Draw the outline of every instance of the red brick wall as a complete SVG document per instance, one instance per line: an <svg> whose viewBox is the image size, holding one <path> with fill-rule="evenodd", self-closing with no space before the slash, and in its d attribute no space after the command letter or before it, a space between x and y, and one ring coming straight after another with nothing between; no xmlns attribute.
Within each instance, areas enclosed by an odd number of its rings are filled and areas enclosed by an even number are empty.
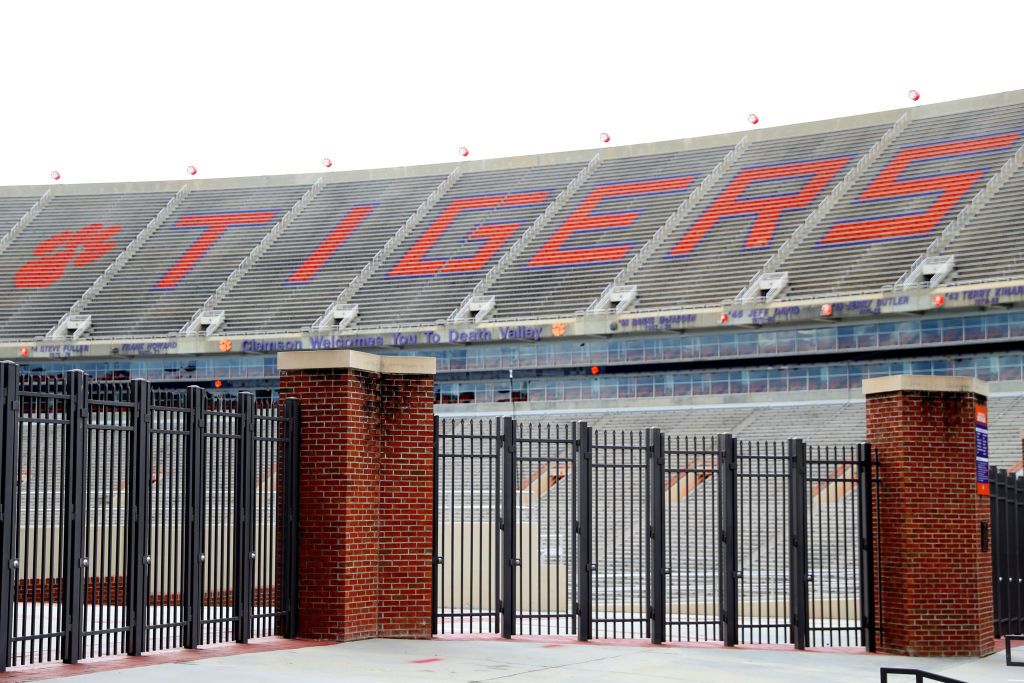
<svg viewBox="0 0 1024 683"><path fill-rule="evenodd" d="M380 605L378 626L380 635L388 637L431 637L433 471L433 376L389 375L383 391L383 433L390 447L384 451L384 475L381 483L382 525L389 533L382 535L381 556L382 560Z"/></svg>
<svg viewBox="0 0 1024 683"><path fill-rule="evenodd" d="M301 403L299 582L299 637L346 640L374 637L430 637L432 473L432 426L433 376L382 375L351 369L281 371L281 397L295 396Z"/></svg>
<svg viewBox="0 0 1024 683"><path fill-rule="evenodd" d="M975 406L986 399L972 393L897 391L867 396L867 438L876 451L879 462L881 512L875 523L881 549L876 576L880 576L876 608L881 610L883 632L879 634L879 651L920 656L979 656L993 652L991 552L981 550L980 524L990 522L988 498L977 495L975 467Z"/></svg>

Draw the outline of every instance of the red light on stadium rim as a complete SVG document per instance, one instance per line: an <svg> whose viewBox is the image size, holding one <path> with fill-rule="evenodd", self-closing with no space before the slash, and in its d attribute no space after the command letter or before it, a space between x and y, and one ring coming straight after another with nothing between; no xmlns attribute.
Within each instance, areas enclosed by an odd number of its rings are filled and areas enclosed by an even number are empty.
<svg viewBox="0 0 1024 683"><path fill-rule="evenodd" d="M464 147L459 147L458 152L459 156L466 157L470 154L468 148Z"/></svg>
<svg viewBox="0 0 1024 683"><path fill-rule="evenodd" d="M55 170L53 171L52 171L50 175L51 179L55 181L59 181L61 178L61 174L59 171Z"/></svg>
<svg viewBox="0 0 1024 683"><path fill-rule="evenodd" d="M920 94L916 89L911 89L908 93L908 97L913 101L917 102L920 98Z"/></svg>
<svg viewBox="0 0 1024 683"><path fill-rule="evenodd" d="M722 324L726 324L729 320L729 316L728 314L723 312L720 316L718 321Z"/></svg>
<svg viewBox="0 0 1024 683"><path fill-rule="evenodd" d="M932 298L933 304L934 302L935 307L941 307L944 305L945 301L944 295L940 294L935 294Z"/></svg>
<svg viewBox="0 0 1024 683"><path fill-rule="evenodd" d="M223 382L218 379L214 381L214 387L216 388L220 388L223 386Z"/></svg>
<svg viewBox="0 0 1024 683"><path fill-rule="evenodd" d="M29 354L29 347L28 347L22 346L24 347L20 347L19 352L22 357L27 357Z"/></svg>
<svg viewBox="0 0 1024 683"><path fill-rule="evenodd" d="M600 374L600 367L595 365L596 366L591 366L590 370L590 374L595 376L599 374Z"/></svg>
<svg viewBox="0 0 1024 683"><path fill-rule="evenodd" d="M602 143L606 143L610 142L611 138L609 134L607 133L601 133L600 135L600 139Z"/></svg>
<svg viewBox="0 0 1024 683"><path fill-rule="evenodd" d="M331 159L324 157L321 162L324 167L328 168L332 167L333 163Z"/></svg>
<svg viewBox="0 0 1024 683"><path fill-rule="evenodd" d="M821 311L821 315L827 317L833 315L833 306L827 303L822 305L820 311Z"/></svg>
<svg viewBox="0 0 1024 683"><path fill-rule="evenodd" d="M196 167L193 165L189 165L186 170L189 175L194 176L196 175L198 171Z"/></svg>
<svg viewBox="0 0 1024 683"><path fill-rule="evenodd" d="M759 118L756 114L752 113L748 115L747 119L749 123L753 125L757 125L759 122Z"/></svg>

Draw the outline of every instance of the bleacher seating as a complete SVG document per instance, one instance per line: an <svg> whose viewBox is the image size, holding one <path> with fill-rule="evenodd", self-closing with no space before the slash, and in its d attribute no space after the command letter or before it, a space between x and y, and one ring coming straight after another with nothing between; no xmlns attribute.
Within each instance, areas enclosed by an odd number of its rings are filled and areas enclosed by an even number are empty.
<svg viewBox="0 0 1024 683"><path fill-rule="evenodd" d="M145 244L84 310L92 315L94 334L106 336L135 336L176 334L204 301L308 188L302 185L194 191L157 229Z"/></svg>
<svg viewBox="0 0 1024 683"><path fill-rule="evenodd" d="M611 151L555 211L543 213L594 156L574 151L558 164L521 159L482 163L487 170L466 170L418 222L398 231L451 168L403 169L399 172L352 174L342 181L326 176L326 188L226 284L225 280L309 187L294 180L190 181L191 195L117 264L125 264L85 298L83 292L162 206L168 186L139 184L127 195L122 188L53 189L51 204L16 234L10 229L40 197L0 195L0 235L7 234L0 257L11 278L0 312L0 337L22 341L45 334L77 302L74 313L92 315L91 338L177 334L215 291L210 308L226 311L223 333L284 333L306 331L340 295L359 308L354 330L433 324L490 301L464 301L470 293L496 297L492 321L569 317L595 305L609 284L623 285L617 295L630 296L636 285L635 311L731 304L772 256L772 271L789 275L780 300L885 290L896 284L941 232L1024 143L1024 106L1021 92L987 98L983 106L968 102L921 107L852 181L823 216L805 224L807 217L894 123L900 112L801 128L750 133L753 142L732 147L735 137ZM1008 166L987 203L963 218L932 252L957 256L952 282L992 281L1024 277L1024 247L1018 239L1015 210L1024 187L1024 171ZM58 248L56 233L87 229L79 237L104 241L104 225L123 224L101 256L86 249L67 265L69 251ZM651 242L654 233L731 149L739 155L659 239ZM198 214L251 213L242 224L204 229ZM346 287L386 242L393 247L352 289ZM535 231L486 279L489 270L532 225ZM14 281L44 280L61 271L47 286L17 287ZM777 250L802 224L805 229L783 254ZM623 271L624 264L645 245L643 261Z"/></svg>
<svg viewBox="0 0 1024 683"><path fill-rule="evenodd" d="M49 203L13 241L0 257L0 268L7 274L0 286L0 336L25 339L44 336L78 298L170 199L174 192L148 192L146 193L57 195Z"/></svg>
<svg viewBox="0 0 1024 683"><path fill-rule="evenodd" d="M963 208L1024 141L1024 104L991 109L921 118L912 122L821 223L779 267L789 273L789 297L875 290L894 283L912 264L947 223ZM915 159L903 172L887 177L884 171L898 169L896 162Z"/></svg>
<svg viewBox="0 0 1024 683"><path fill-rule="evenodd" d="M1017 170L1008 181L942 252L946 255L952 254L955 258L955 269L954 280L958 282L998 281L1024 278L1024 241L1021 236L1024 220L1021 209L1024 204L1024 167Z"/></svg>
<svg viewBox="0 0 1024 683"><path fill-rule="evenodd" d="M358 327L370 327L446 319L500 256L502 247L506 248L543 212L545 208L586 164L577 163L465 173L351 300L360 307Z"/></svg>
<svg viewBox="0 0 1024 683"><path fill-rule="evenodd" d="M885 132L886 125L754 142L690 214L690 219L681 224L630 281L639 291L637 308L649 310L701 304L713 304L736 297L769 257L807 217L828 193ZM780 207L771 199L801 194L800 207L782 211L775 219L770 215ZM761 209L757 220L749 212L750 208Z"/></svg>
<svg viewBox="0 0 1024 683"><path fill-rule="evenodd" d="M226 311L225 329L230 332L268 332L298 330L311 325L442 180L444 176L429 175L362 182L329 183L289 226L232 290L219 307Z"/></svg>
<svg viewBox="0 0 1024 683"><path fill-rule="evenodd" d="M732 148L713 147L707 149L615 159L602 162L588 181L578 189L573 199L555 215L487 294L497 296L496 319L508 319L572 314L586 308L630 258L653 234Z"/></svg>
<svg viewBox="0 0 1024 683"><path fill-rule="evenodd" d="M6 234L36 202L40 198L33 196L0 196L0 236Z"/></svg>

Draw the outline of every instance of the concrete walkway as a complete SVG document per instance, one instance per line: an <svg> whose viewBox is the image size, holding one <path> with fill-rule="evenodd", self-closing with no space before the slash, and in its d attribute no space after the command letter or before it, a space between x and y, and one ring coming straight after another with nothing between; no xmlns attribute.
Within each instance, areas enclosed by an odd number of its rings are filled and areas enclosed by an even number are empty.
<svg viewBox="0 0 1024 683"><path fill-rule="evenodd" d="M788 683L878 682L880 666L919 668L974 683L1005 683L1024 680L1024 668L1006 668L1002 653L983 659L933 659L830 652L797 652L790 649L775 649L584 644L551 639L534 641L446 640L425 641L372 640L324 646L258 652L87 673L76 667L75 683L158 683L184 680L223 683L289 682L318 683L322 682L441 681L448 683L479 681L541 682L581 681L586 683L665 680L706 683L752 681ZM2 677L7 680L20 680L16 672ZM52 673L64 676L72 672L56 669ZM893 681L912 681L911 677L897 677ZM1014 656L1024 658L1024 645Z"/></svg>

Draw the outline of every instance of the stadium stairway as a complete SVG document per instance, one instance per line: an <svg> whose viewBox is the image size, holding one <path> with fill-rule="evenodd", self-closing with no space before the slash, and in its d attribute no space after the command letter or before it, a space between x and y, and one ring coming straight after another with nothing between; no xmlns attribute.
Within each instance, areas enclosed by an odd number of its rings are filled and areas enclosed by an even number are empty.
<svg viewBox="0 0 1024 683"><path fill-rule="evenodd" d="M497 299L496 319L509 319L569 315L586 309L638 248L651 239L654 234L725 157L730 148L718 146L712 148L606 160L580 189L576 197L559 210L549 223L538 230L528 249L512 262L506 273L487 291Z"/></svg>
<svg viewBox="0 0 1024 683"><path fill-rule="evenodd" d="M52 198L31 222L29 227L13 238L0 257L0 270L13 275L0 281L0 336L5 338L28 339L43 337L58 323L62 314L70 309L82 294L172 196L172 191L81 194L65 190L53 193Z"/></svg>
<svg viewBox="0 0 1024 683"><path fill-rule="evenodd" d="M45 335L49 339L61 339L70 336L86 334L89 330L71 329L72 320L77 318L85 307L106 284L142 246L150 236L190 193L190 185L184 184L157 214L132 240L103 271L72 305L53 328Z"/></svg>
<svg viewBox="0 0 1024 683"><path fill-rule="evenodd" d="M483 273L498 259L502 249L539 216L557 194L579 174L585 163L562 164L467 172L456 181L444 199L425 216L402 244L351 298L350 302L359 305L358 328L399 327L414 320L444 321L472 290Z"/></svg>
<svg viewBox="0 0 1024 683"><path fill-rule="evenodd" d="M1024 202L1024 146L1023 144L1006 164L1004 182L994 187L987 186L978 196L985 192L991 193L984 198L976 212L962 219L958 216L956 223L962 223L959 232L950 231L951 235L941 235L929 249L932 253L954 257L954 268L951 279L957 283L1012 280L1024 278L1024 242L1021 238L1021 208Z"/></svg>
<svg viewBox="0 0 1024 683"><path fill-rule="evenodd" d="M822 296L845 292L876 291L895 282L935 238L936 229L961 210L1019 147L1020 130L1024 127L1024 104L920 117L912 121L885 153L881 155L848 193L779 267L789 275L788 297ZM912 165L892 179L882 175L883 170L911 161ZM928 179L946 180L939 188L928 185Z"/></svg>
<svg viewBox="0 0 1024 683"><path fill-rule="evenodd" d="M45 207L53 197L53 189L47 189L39 198L27 196L18 196L0 197L0 226L13 225L10 229L0 237L0 254L4 253L12 242Z"/></svg>
<svg viewBox="0 0 1024 683"><path fill-rule="evenodd" d="M191 318L198 307L220 286L239 263L309 188L305 184L194 190L149 236L144 243L83 309L82 313L92 315L92 329L95 336L120 337L165 336L177 333Z"/></svg>
<svg viewBox="0 0 1024 683"><path fill-rule="evenodd" d="M465 322L473 319L482 320L488 314L495 314L495 318L502 316L503 306L498 306L496 312L493 306L479 312L474 316L473 302L486 295L492 286L517 260L520 255L532 242L534 237L543 232L563 206L570 202L592 177L601 161L601 153L594 155L588 163L577 175L548 205L545 209L501 257L463 300L455 311L448 318L449 322ZM530 302L537 302L532 297Z"/></svg>
<svg viewBox="0 0 1024 683"><path fill-rule="evenodd" d="M313 329L326 330L345 326L348 319L341 317L340 307L348 305L350 301L367 281L376 274L379 269L420 223L445 196L462 175L463 171L462 166L458 166L449 173L406 221L384 244L374 255L370 261L353 277L313 325Z"/></svg>
<svg viewBox="0 0 1024 683"><path fill-rule="evenodd" d="M682 223L668 238L665 243L627 283L638 286L637 310L655 310L731 301L748 283L765 262L766 255L777 249L806 219L821 198L889 129L890 124L755 141L732 170L721 178L714 188L695 208L690 219ZM781 211L779 198L802 194L800 208ZM759 206L765 217L765 226L752 227L751 209ZM728 255L728 266L724 267L723 255Z"/></svg>
<svg viewBox="0 0 1024 683"><path fill-rule="evenodd" d="M600 313L612 311L621 312L629 310L635 302L635 296L623 296L627 291L619 291L617 296L616 290L630 290L625 284L662 245L667 238L677 226L688 218L691 211L716 184L722 175L726 173L749 146L751 140L745 135L738 142L653 234L641 248L633 255L622 269L618 271L599 296L587 308L588 313Z"/></svg>
<svg viewBox="0 0 1024 683"><path fill-rule="evenodd" d="M320 192L298 215L215 308L225 311L225 330L232 333L253 332L282 332L308 328L375 256L446 178L442 174L355 182L326 182Z"/></svg>
<svg viewBox="0 0 1024 683"><path fill-rule="evenodd" d="M224 312L216 310L224 299L265 253L275 243L282 233L309 204L319 195L324 185L324 179L321 175L282 217L228 276L224 282L213 292L178 333L182 335L190 335L204 332L209 336L223 327ZM206 320L214 320L215 313L221 316L214 321L206 324Z"/></svg>
<svg viewBox="0 0 1024 683"><path fill-rule="evenodd" d="M902 114L896 121L843 178L794 231L753 277L748 285L737 297L737 302L749 302L765 298L761 282L762 277L781 271L780 265L799 245L809 233L813 232L828 213L846 194L876 159L888 148L890 144L906 127L914 116L914 110Z"/></svg>

